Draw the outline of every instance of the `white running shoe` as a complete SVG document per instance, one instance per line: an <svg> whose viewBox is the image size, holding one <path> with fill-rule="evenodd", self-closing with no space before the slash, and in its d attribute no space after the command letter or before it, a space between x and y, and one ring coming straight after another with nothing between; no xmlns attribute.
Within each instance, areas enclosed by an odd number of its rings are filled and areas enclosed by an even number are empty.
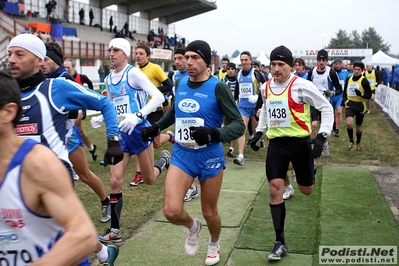
<svg viewBox="0 0 399 266"><path fill-rule="evenodd" d="M293 168L292 170L292 181L296 183L297 181L296 176L296 174Z"/></svg>
<svg viewBox="0 0 399 266"><path fill-rule="evenodd" d="M287 200L293 196L294 194L294 188L291 186L287 186L285 189L285 191L283 195L283 199L286 200Z"/></svg>
<svg viewBox="0 0 399 266"><path fill-rule="evenodd" d="M208 248L207 257L205 261L205 265L213 265L217 264L220 260L220 246L221 245L217 246L208 245Z"/></svg>
<svg viewBox="0 0 399 266"><path fill-rule="evenodd" d="M195 255L196 252L198 248L198 235L202 228L202 224L198 219L194 219L194 223L198 223L198 228L197 232L193 233L188 230L188 235L185 242L185 250L186 254L191 256Z"/></svg>
<svg viewBox="0 0 399 266"><path fill-rule="evenodd" d="M186 193L185 198L184 196L184 201L186 202L190 201L194 198L198 197L198 191L197 187L192 188L191 186Z"/></svg>

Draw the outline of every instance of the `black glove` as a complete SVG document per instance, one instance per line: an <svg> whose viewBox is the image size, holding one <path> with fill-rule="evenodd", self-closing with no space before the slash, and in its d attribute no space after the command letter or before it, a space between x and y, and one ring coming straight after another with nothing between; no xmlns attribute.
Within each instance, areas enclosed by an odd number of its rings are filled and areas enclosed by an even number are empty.
<svg viewBox="0 0 399 266"><path fill-rule="evenodd" d="M108 141L108 146L106 151L104 155L104 166L107 166L108 164L113 165L115 165L122 161L124 154L120 146L119 141L109 140Z"/></svg>
<svg viewBox="0 0 399 266"><path fill-rule="evenodd" d="M320 157L323 149L323 145L325 141L325 139L320 132L316 137L316 138L311 141L315 144L314 145L311 154L314 157L312 158L316 158Z"/></svg>
<svg viewBox="0 0 399 266"><path fill-rule="evenodd" d="M141 136L144 141L151 141L156 137L159 135L160 131L159 125L155 124L149 127L144 127L141 131Z"/></svg>
<svg viewBox="0 0 399 266"><path fill-rule="evenodd" d="M357 96L363 97L363 95L360 90L356 89L355 92Z"/></svg>
<svg viewBox="0 0 399 266"><path fill-rule="evenodd" d="M325 92L324 90L324 95L328 98L330 98L335 95L335 92L330 90L326 90Z"/></svg>
<svg viewBox="0 0 399 266"><path fill-rule="evenodd" d="M190 127L190 134L193 139L197 142L197 144L201 146L206 144L210 142L219 142L220 140L220 132L215 128L195 127Z"/></svg>
<svg viewBox="0 0 399 266"><path fill-rule="evenodd" d="M259 147L255 144L259 141L263 134L262 132L256 132L256 133L252 139L250 140L250 144L251 148L255 151L257 151L261 148Z"/></svg>

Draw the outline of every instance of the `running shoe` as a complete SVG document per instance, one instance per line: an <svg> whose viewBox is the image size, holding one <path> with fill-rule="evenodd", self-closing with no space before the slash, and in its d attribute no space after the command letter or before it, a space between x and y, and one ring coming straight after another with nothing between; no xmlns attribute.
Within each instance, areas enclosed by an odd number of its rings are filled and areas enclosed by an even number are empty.
<svg viewBox="0 0 399 266"><path fill-rule="evenodd" d="M246 147L250 147L251 143L251 139L248 139L246 143Z"/></svg>
<svg viewBox="0 0 399 266"><path fill-rule="evenodd" d="M220 246L216 246L208 245L208 248L207 257L205 261L205 265L213 265L217 264L220 260Z"/></svg>
<svg viewBox="0 0 399 266"><path fill-rule="evenodd" d="M108 228L104 236L99 236L98 238L100 242L105 244L110 243L114 243L112 242L118 243L122 241L122 239L121 234L119 229L112 228Z"/></svg>
<svg viewBox="0 0 399 266"><path fill-rule="evenodd" d="M167 133L170 137L170 138L169 142L173 144L175 143L175 140L174 135L172 131L168 130Z"/></svg>
<svg viewBox="0 0 399 266"><path fill-rule="evenodd" d="M75 181L79 181L80 179L79 175L75 173L77 172L73 171L73 176Z"/></svg>
<svg viewBox="0 0 399 266"><path fill-rule="evenodd" d="M268 260L271 261L277 261L282 259L280 258L289 252L289 251L287 246L283 244L279 241L276 241L274 247L272 251L268 256Z"/></svg>
<svg viewBox="0 0 399 266"><path fill-rule="evenodd" d="M322 155L325 156L329 156L329 149L328 142L324 142L322 151Z"/></svg>
<svg viewBox="0 0 399 266"><path fill-rule="evenodd" d="M111 209L110 204L108 205L102 206L102 212L101 221L102 223L106 223L106 222L110 221L111 217Z"/></svg>
<svg viewBox="0 0 399 266"><path fill-rule="evenodd" d="M170 164L171 159L171 155L169 151L165 150L164 149L161 153L161 157L165 159L166 163L165 164L165 168L167 168L167 170Z"/></svg>
<svg viewBox="0 0 399 266"><path fill-rule="evenodd" d="M231 158L235 157L234 156L234 149L230 148L229 149L227 153L227 156Z"/></svg>
<svg viewBox="0 0 399 266"><path fill-rule="evenodd" d="M184 201L186 202L190 201L194 198L198 197L198 191L197 187L192 188L191 186L186 193L185 198L184 196Z"/></svg>
<svg viewBox="0 0 399 266"><path fill-rule="evenodd" d="M350 142L349 143L347 147L347 150L350 151L353 149L354 143Z"/></svg>
<svg viewBox="0 0 399 266"><path fill-rule="evenodd" d="M99 264L99 266L114 266L114 263L119 253L119 248L116 246L112 245L108 245L107 247L108 255L108 259L104 262Z"/></svg>
<svg viewBox="0 0 399 266"><path fill-rule="evenodd" d="M334 136L338 138L339 136L339 130L335 130L334 132Z"/></svg>
<svg viewBox="0 0 399 266"><path fill-rule="evenodd" d="M294 194L294 188L291 186L287 186L285 189L285 191L283 195L283 199L286 200L290 199Z"/></svg>
<svg viewBox="0 0 399 266"><path fill-rule="evenodd" d="M356 150L360 151L361 149L362 151L362 146L359 144L356 145Z"/></svg>
<svg viewBox="0 0 399 266"><path fill-rule="evenodd" d="M237 156L233 161L233 163L239 165L243 166L244 164L244 158L242 157Z"/></svg>
<svg viewBox="0 0 399 266"><path fill-rule="evenodd" d="M198 248L198 236L202 228L202 224L198 219L194 219L194 222L198 223L198 228L197 232L193 233L188 230L188 235L185 242L185 250L186 254L191 256L195 255L196 252Z"/></svg>
<svg viewBox="0 0 399 266"><path fill-rule="evenodd" d="M94 143L93 146L93 150L88 151L90 152L92 156L92 160L95 161L96 161L97 157L96 151L97 147Z"/></svg>
<svg viewBox="0 0 399 266"><path fill-rule="evenodd" d="M131 183L130 181L130 186L137 186L142 183L143 183L143 179L141 175L142 174L140 174L136 172L136 173L132 181Z"/></svg>

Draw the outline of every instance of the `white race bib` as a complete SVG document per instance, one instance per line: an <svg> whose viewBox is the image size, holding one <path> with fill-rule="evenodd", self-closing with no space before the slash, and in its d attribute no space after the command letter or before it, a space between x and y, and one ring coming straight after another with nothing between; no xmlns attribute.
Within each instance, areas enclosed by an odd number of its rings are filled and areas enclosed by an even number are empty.
<svg viewBox="0 0 399 266"><path fill-rule="evenodd" d="M240 98L249 98L252 94L253 96L253 88L252 83L241 83L240 85L239 83L240 93Z"/></svg>
<svg viewBox="0 0 399 266"><path fill-rule="evenodd" d="M192 137L190 133L190 129L189 128L193 126L197 127L204 126L204 119L200 118L197 118L191 117L189 118L176 118L175 125L175 142L185 147L192 148L198 148L203 147L198 145ZM206 146L205 144L204 147Z"/></svg>
<svg viewBox="0 0 399 266"><path fill-rule="evenodd" d="M290 114L289 110L288 101L287 99L277 99L271 100L267 99L266 101L267 115L267 124L268 128L286 127L290 127Z"/></svg>
<svg viewBox="0 0 399 266"><path fill-rule="evenodd" d="M128 95L126 95L122 96L116 97L112 99L114 104L117 115L122 115L127 113L131 113L129 97Z"/></svg>
<svg viewBox="0 0 399 266"><path fill-rule="evenodd" d="M355 91L358 90L359 90L359 84L348 84L348 96L352 97L356 97L357 96Z"/></svg>
<svg viewBox="0 0 399 266"><path fill-rule="evenodd" d="M370 78L367 79L371 87L374 86L374 79Z"/></svg>

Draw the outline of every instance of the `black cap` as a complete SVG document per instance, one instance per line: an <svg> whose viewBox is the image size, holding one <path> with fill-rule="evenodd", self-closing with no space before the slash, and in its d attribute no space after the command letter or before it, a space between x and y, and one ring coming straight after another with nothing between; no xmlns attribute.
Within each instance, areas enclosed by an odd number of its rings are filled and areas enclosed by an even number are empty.
<svg viewBox="0 0 399 266"><path fill-rule="evenodd" d="M228 62L227 69L232 68L236 69L236 64L231 62L229 64Z"/></svg>
<svg viewBox="0 0 399 266"><path fill-rule="evenodd" d="M277 47L271 52L270 57L270 62L275 61L273 60L278 60L282 61L286 63L290 66L293 67L293 59L291 51L286 47L282 45L282 46Z"/></svg>
<svg viewBox="0 0 399 266"><path fill-rule="evenodd" d="M260 67L261 64L259 60L253 60L252 63L252 65L256 65L256 66Z"/></svg>
<svg viewBox="0 0 399 266"><path fill-rule="evenodd" d="M195 40L197 41L190 42L186 48L186 52L189 51L191 51L197 53L205 62L208 66L210 65L211 61L211 50L209 45L207 42L200 40Z"/></svg>
<svg viewBox="0 0 399 266"><path fill-rule="evenodd" d="M339 63L343 63L342 59L340 58L336 58L333 62L333 64Z"/></svg>
<svg viewBox="0 0 399 266"><path fill-rule="evenodd" d="M182 54L184 57L185 51L185 50L186 49L178 48L174 51L174 55L178 54Z"/></svg>
<svg viewBox="0 0 399 266"><path fill-rule="evenodd" d="M365 66L363 62L359 61L353 63L353 67L358 67L362 69L363 71L365 68Z"/></svg>
<svg viewBox="0 0 399 266"><path fill-rule="evenodd" d="M317 60L323 59L327 61L328 61L328 52L324 49L320 50L319 49L317 56Z"/></svg>

